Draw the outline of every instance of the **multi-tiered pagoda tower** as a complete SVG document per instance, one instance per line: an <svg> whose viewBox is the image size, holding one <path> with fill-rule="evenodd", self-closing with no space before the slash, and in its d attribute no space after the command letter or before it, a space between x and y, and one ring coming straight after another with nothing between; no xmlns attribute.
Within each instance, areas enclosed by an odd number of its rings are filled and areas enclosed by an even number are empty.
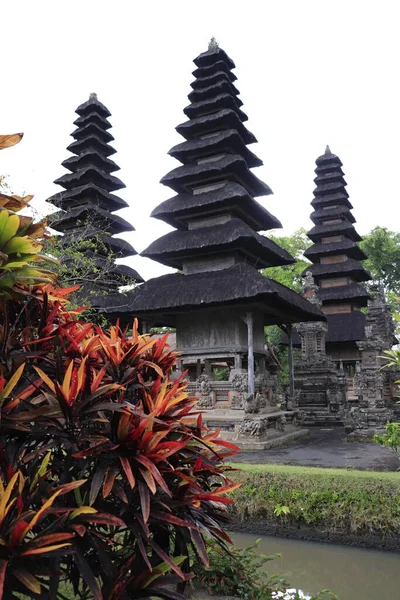
<svg viewBox="0 0 400 600"><path fill-rule="evenodd" d="M89 99L75 110L78 116L74 123L78 128L71 134L75 141L66 149L75 154L61 164L71 172L54 181L65 189L47 199L61 210L51 216L51 225L55 230L63 233L62 244L72 246L78 249L75 259L69 256L68 261L75 260L74 271L76 275L75 283L80 284L86 297L89 291L95 299L97 292L117 291L118 287L132 281L141 282L143 278L131 267L115 263L115 259L137 254L134 248L126 241L112 236L125 232L134 230L133 226L114 212L129 205L124 200L112 193L125 187L121 180L111 174L119 169L118 165L108 157L117 151L109 144L114 138L108 131L111 125L108 119L111 115L107 108L98 100L96 94L91 94ZM83 265L85 263L93 266L89 281ZM78 259L81 252L82 260Z"/></svg>
<svg viewBox="0 0 400 600"><path fill-rule="evenodd" d="M348 376L353 377L356 362L360 357L357 341L365 338L365 315L360 309L367 305L369 295L362 283L371 279L370 275L363 267L360 261L364 260L366 256L357 244L361 239L354 226L355 219L351 211L352 207L346 188L346 182L343 177L342 162L327 146L325 153L316 160L316 171L314 198L311 203L314 209L310 217L315 225L308 233L308 237L315 243L305 251L305 256L313 262L306 270L311 272L319 289L317 293L322 303L322 309L328 319L328 331L326 339L327 354L338 363L342 361Z"/></svg>
<svg viewBox="0 0 400 600"><path fill-rule="evenodd" d="M177 194L153 210L152 216L177 228L154 242L141 254L180 271L148 281L131 295L129 305L122 308L138 316L149 326L166 324L177 328L177 347L181 352L185 368L193 366L192 377L205 406L229 406L239 408L243 403L237 399L244 391L265 393L267 374L264 325L324 319L318 309L294 292L262 275L259 269L292 263L294 259L282 248L258 232L280 227L281 223L253 198L271 194L271 189L251 172L251 168L262 164L261 160L247 148L257 140L244 124L247 119L235 86L234 63L212 39L208 50L195 59L196 68L188 105L184 110L187 120L176 128L185 140L170 150L170 154L182 164L162 178L162 182ZM213 369L216 363L229 365L229 381L216 381Z"/></svg>

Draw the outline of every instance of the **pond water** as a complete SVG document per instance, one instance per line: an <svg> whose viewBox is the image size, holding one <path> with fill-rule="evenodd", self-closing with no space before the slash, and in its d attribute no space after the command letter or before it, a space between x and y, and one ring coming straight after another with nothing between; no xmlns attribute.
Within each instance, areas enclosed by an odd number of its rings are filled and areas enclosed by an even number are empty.
<svg viewBox="0 0 400 600"><path fill-rule="evenodd" d="M242 548L251 544L257 539L261 540L259 548L261 553L268 554L281 553L282 557L266 564L266 570L271 574L279 573L286 577L291 586L301 590L307 595L315 594L324 589L328 589L336 594L340 600L400 600L400 554L324 543L300 541L264 536L256 536L252 534L234 533L233 537L235 545Z"/></svg>

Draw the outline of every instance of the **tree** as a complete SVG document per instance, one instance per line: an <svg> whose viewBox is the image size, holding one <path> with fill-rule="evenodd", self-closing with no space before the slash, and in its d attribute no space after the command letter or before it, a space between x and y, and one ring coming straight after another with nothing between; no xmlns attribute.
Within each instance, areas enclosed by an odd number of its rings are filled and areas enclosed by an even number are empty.
<svg viewBox="0 0 400 600"><path fill-rule="evenodd" d="M360 243L360 247L364 251L368 258L364 263L365 268L371 273L375 283L383 286L387 294L400 295L400 233L391 231L384 227L376 226Z"/></svg>
<svg viewBox="0 0 400 600"><path fill-rule="evenodd" d="M304 228L300 228L294 232L291 236L278 236L270 235L269 238L277 244L286 250L296 259L296 263L290 265L268 268L264 270L264 275L269 278L274 280L298 292L301 292L302 286L302 280L301 275L310 263L304 257L304 252L310 245L310 241Z"/></svg>

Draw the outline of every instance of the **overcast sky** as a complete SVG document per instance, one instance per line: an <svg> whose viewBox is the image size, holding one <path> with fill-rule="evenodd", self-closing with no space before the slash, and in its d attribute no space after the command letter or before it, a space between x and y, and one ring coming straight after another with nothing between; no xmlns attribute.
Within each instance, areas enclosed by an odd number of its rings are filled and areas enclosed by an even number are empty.
<svg viewBox="0 0 400 600"><path fill-rule="evenodd" d="M397 1L339 0L204 0L114 1L94 0L2 0L2 52L0 133L25 132L22 144L1 153L0 173L8 174L14 191L34 193L37 209L46 212L45 199L61 189L51 182L65 172L60 163L66 158L77 107L94 91L111 112L117 154L112 157L122 169L115 174L127 185L121 193L131 207L119 213L133 224L137 231L126 236L138 251L171 228L149 216L154 207L175 193L158 183L161 177L180 163L167 156L168 149L183 139L173 129L186 119L182 111L188 103L194 58L205 49L212 35L236 63L237 84L249 120L246 124L260 142L250 147L265 163L254 172L274 190L274 195L258 199L283 222L285 235L302 226L309 228L315 161L327 144L342 160L359 232L363 235L377 225L400 231L399 175L400 171L400 6ZM168 269L140 256L125 260L147 278L164 273Z"/></svg>

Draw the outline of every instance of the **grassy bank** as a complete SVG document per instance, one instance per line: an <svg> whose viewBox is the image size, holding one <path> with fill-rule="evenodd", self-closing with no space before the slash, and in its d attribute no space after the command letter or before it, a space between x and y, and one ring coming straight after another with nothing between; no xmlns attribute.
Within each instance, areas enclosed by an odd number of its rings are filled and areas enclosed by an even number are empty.
<svg viewBox="0 0 400 600"><path fill-rule="evenodd" d="M244 522L262 522L278 523L289 526L293 525L359 535L400 535L400 473L389 473L272 465L257 465L235 464L234 468L242 469L235 474L235 479L244 483L234 494L234 513L236 520Z"/></svg>

